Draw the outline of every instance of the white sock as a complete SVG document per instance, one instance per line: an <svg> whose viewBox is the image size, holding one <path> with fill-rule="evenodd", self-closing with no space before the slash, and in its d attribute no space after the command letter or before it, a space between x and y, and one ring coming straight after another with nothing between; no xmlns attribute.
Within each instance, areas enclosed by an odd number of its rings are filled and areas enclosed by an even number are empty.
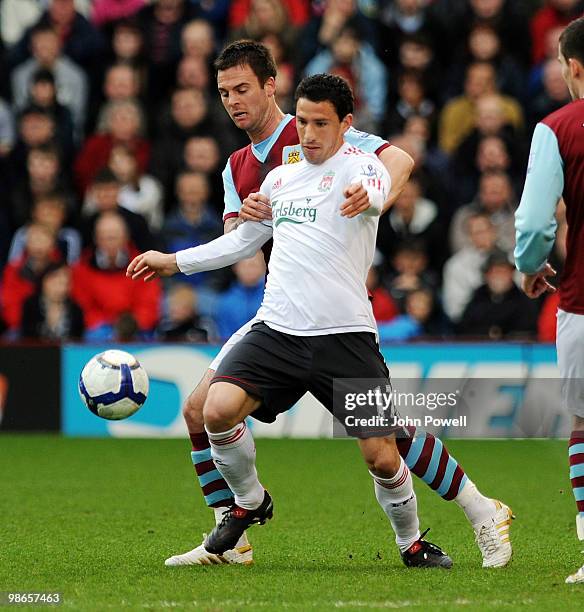
<svg viewBox="0 0 584 612"><path fill-rule="evenodd" d="M219 507L213 507L215 519L215 523L218 524L220 523L222 519L224 514L229 508L228 506L223 506ZM239 548L248 545L249 543L247 536L247 531L244 532L238 541L235 548Z"/></svg>
<svg viewBox="0 0 584 612"><path fill-rule="evenodd" d="M393 478L385 479L371 474L374 480L375 494L380 505L390 521L396 535L396 543L402 552L406 550L416 541L420 538L419 523L417 512L417 501L412 482L411 474L402 458L397 474Z"/></svg>
<svg viewBox="0 0 584 612"><path fill-rule="evenodd" d="M489 519L496 511L495 503L490 499L482 495L474 483L469 478L454 500L461 508L469 521L473 527Z"/></svg>
<svg viewBox="0 0 584 612"><path fill-rule="evenodd" d="M235 503L242 508L253 510L260 506L264 498L264 488L259 482L255 465L255 447L252 435L244 421L226 432L212 433L207 431L211 447L211 455L219 471L235 495Z"/></svg>

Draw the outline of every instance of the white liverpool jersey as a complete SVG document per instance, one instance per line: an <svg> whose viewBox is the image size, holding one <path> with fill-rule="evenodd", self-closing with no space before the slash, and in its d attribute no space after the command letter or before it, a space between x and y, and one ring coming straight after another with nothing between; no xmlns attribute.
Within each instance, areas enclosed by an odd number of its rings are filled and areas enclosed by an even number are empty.
<svg viewBox="0 0 584 612"><path fill-rule="evenodd" d="M229 265L255 253L260 246L273 236L273 246L269 263L269 272L263 300L256 317L275 330L294 335L321 335L352 332L376 332L376 326L365 283L374 255L379 214L390 190L390 176L377 157L345 143L335 155L320 165L313 165L304 160L298 163L277 167L268 174L260 189L271 201L272 221L260 223L246 222L233 231L208 244L177 253L177 266L187 274ZM340 216L340 206L345 201L344 189L352 183L361 183L367 190L372 207L351 219Z"/></svg>

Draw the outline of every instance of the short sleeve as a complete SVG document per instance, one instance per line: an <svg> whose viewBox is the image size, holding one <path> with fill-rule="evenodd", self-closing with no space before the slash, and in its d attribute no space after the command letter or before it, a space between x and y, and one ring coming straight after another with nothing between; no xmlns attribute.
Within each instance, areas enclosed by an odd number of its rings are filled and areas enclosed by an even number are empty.
<svg viewBox="0 0 584 612"><path fill-rule="evenodd" d="M344 137L345 141L352 145L357 147L366 152L378 155L381 151L390 146L388 142L378 136L357 130L351 126L345 133Z"/></svg>
<svg viewBox="0 0 584 612"><path fill-rule="evenodd" d="M229 159L222 174L224 193L224 204L225 206L223 216L223 221L224 221L230 218L238 216L242 203L236 190L231 170L230 161Z"/></svg>

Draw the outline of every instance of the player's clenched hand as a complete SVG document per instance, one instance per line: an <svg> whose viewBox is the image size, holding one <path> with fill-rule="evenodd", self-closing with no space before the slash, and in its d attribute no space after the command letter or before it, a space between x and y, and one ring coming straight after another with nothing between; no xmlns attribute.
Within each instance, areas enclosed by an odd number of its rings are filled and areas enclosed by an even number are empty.
<svg viewBox="0 0 584 612"><path fill-rule="evenodd" d="M247 221L255 221L257 222L272 218L272 213L269 199L263 193L251 193L248 197L244 199L242 206L239 213L240 218Z"/></svg>
<svg viewBox="0 0 584 612"><path fill-rule="evenodd" d="M346 199L341 206L341 216L352 218L369 209L371 205L370 203L369 196L367 192L361 183L352 183L345 188L343 193Z"/></svg>
<svg viewBox="0 0 584 612"><path fill-rule="evenodd" d="M540 271L534 274L522 274L522 289L527 296L533 299L537 298L546 292L551 293L556 292L556 288L547 281L547 277L552 277L556 275L556 272L550 264L546 263L545 267Z"/></svg>
<svg viewBox="0 0 584 612"><path fill-rule="evenodd" d="M176 254L167 254L156 251L150 250L134 258L129 264L125 275L135 280L143 279L145 281L151 281L158 277L171 276L179 271L176 261Z"/></svg>

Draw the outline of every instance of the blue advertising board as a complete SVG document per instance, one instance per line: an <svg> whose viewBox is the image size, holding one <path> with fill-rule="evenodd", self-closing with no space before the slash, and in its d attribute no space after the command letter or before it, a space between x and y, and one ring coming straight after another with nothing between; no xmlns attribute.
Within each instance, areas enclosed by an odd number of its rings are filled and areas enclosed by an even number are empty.
<svg viewBox="0 0 584 612"><path fill-rule="evenodd" d="M460 380L478 379L491 382L476 396L484 399L481 404L482 416L467 433L449 432L453 435L483 435L496 436L519 435L525 430L525 435L557 435L560 431L557 423L541 434L541 428L516 429L520 418L517 403L535 394L529 391L530 381L557 379L555 346L549 345L519 344L444 344L391 345L381 349L392 373L392 380L430 380L445 378ZM97 417L84 407L77 390L78 377L84 365L94 354L113 347L93 345L66 345L62 351L61 389L62 429L65 435L75 436L152 437L183 437L187 434L181 412L181 406L204 373L220 347L199 345L138 344L119 347L136 355L149 374L150 388L148 400L139 412L125 421L108 421ZM291 411L279 417L276 423L267 425L251 421L256 436L326 437L332 434L331 419L315 399L307 395ZM541 396L539 387L534 393Z"/></svg>

